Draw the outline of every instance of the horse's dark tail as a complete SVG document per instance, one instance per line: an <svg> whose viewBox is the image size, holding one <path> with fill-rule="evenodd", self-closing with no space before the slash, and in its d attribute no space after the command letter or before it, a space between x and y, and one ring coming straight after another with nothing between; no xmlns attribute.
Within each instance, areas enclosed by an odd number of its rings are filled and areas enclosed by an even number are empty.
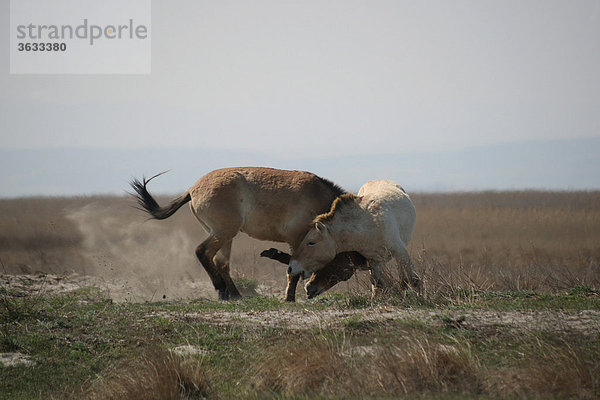
<svg viewBox="0 0 600 400"><path fill-rule="evenodd" d="M156 201L148 191L146 187L151 180L165 173L166 171L158 174L148 179L143 178L141 183L139 180L135 179L130 183L135 193L131 193L137 201L139 207L138 208L150 214L152 218L161 220L169 217L175 213L179 208L191 200L191 197L189 192L184 193L183 195L173 201L165 207L160 207Z"/></svg>

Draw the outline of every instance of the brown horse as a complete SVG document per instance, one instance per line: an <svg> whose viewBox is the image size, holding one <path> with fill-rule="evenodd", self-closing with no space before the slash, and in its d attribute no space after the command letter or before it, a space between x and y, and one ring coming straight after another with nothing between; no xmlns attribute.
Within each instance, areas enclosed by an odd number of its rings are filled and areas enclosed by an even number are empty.
<svg viewBox="0 0 600 400"><path fill-rule="evenodd" d="M208 274L221 300L236 299L241 297L231 278L229 263L232 241L235 235L241 231L257 239L288 243L293 250L301 243L316 216L329 210L333 201L346 191L328 180L311 173L302 171L292 171L255 167L239 167L215 170L202 177L186 192L166 206L162 208L146 189L148 182L160 174L149 179L133 180L131 184L135 192L135 196L140 207L155 219L164 219L170 217L183 205L189 202L193 213L209 235L196 249L196 255ZM290 273L288 268L288 284L285 297L285 301L294 301L296 286L300 275Z"/></svg>

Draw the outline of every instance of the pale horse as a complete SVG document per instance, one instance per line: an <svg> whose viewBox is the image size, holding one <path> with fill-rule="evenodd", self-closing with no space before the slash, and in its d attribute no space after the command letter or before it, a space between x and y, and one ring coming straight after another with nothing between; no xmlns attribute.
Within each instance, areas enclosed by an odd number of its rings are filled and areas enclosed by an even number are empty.
<svg viewBox="0 0 600 400"><path fill-rule="evenodd" d="M401 186L390 180L375 180L365 183L356 195L350 193L341 195L333 203L329 212L318 216L313 220L313 225L300 244L295 248L290 261L290 274L301 274L306 277L310 274L320 270L340 253L353 251L358 253L367 260L374 295L389 286L385 269L386 262L393 261L403 272L403 287L409 284L418 291L422 291L422 282L416 272L407 247L416 224L416 211L411 199ZM314 295L319 288L306 287L308 292Z"/></svg>

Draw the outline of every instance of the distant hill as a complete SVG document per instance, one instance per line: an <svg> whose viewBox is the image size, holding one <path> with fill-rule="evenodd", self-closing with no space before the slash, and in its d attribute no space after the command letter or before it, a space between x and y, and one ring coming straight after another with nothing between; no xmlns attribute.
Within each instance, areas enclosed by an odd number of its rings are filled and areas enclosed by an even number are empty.
<svg viewBox="0 0 600 400"><path fill-rule="evenodd" d="M565 190L600 189L600 138L570 140L532 141L467 148L455 151L394 154L360 157L353 159L343 158L330 160L326 163L321 160L315 160L307 163L313 165L315 169L326 171L326 176L340 180L351 179L353 184L359 184L369 179L380 178L389 178L401 183L408 191L494 190L534 189ZM338 171L332 166L340 166Z"/></svg>
<svg viewBox="0 0 600 400"><path fill-rule="evenodd" d="M397 181L410 191L492 190L523 189L574 190L600 189L600 137L569 140L531 141L468 148L455 151L342 156L329 158L302 158L280 155L200 149L149 149L123 150L66 148L62 149L0 150L0 197L43 195L122 194L128 189L128 182L133 177L148 176L170 168L170 173L152 183L152 190L158 193L178 193L185 190L197 179L208 171L221 167L255 165L308 170L333 180L350 190L357 190L366 180L383 178Z"/></svg>

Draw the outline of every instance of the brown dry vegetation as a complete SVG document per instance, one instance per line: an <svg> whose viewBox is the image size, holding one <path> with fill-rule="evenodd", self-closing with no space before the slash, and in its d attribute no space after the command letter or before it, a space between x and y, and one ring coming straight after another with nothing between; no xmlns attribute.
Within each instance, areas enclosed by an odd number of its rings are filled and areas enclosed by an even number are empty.
<svg viewBox="0 0 600 400"><path fill-rule="evenodd" d="M517 290L558 291L578 285L600 287L600 192L484 192L479 193L429 194L412 194L418 215L417 227L409 249L430 294L461 288L493 290ZM166 221L146 221L146 216L131 207L131 200L123 198L93 197L89 198L45 198L14 200L0 200L0 255L5 273L32 273L36 272L89 274L110 277L146 276L150 279L165 279L165 275L194 280L206 280L205 274L195 259L193 251L205 234L188 209L182 210ZM240 235L234 243L232 259L233 275L252 278L276 287L285 285L284 270L278 263L258 257L260 251L273 245ZM363 278L339 285L336 291L368 290L368 281ZM286 245L274 244L286 251Z"/></svg>
<svg viewBox="0 0 600 400"><path fill-rule="evenodd" d="M409 335L409 339L400 337L394 345L384 347L375 345L346 349L335 342L315 339L308 343L297 343L287 348L274 347L262 362L257 374L256 385L261 388L290 395L304 391L346 396L376 396L382 393L395 396L422 392L463 392L468 393L479 392L480 381L479 366L476 358L472 356L470 350L462 345L452 346L432 342L424 335Z"/></svg>
<svg viewBox="0 0 600 400"><path fill-rule="evenodd" d="M594 192L549 193L543 192L488 192L480 193L422 195L413 196L418 215L417 228L411 244L411 251L425 277L434 283L428 287L432 290L445 286L457 286L491 290L530 290L555 291L579 285L600 286L600 193Z"/></svg>
<svg viewBox="0 0 600 400"><path fill-rule="evenodd" d="M106 372L104 377L97 379L82 397L86 400L167 400L190 399L202 399L211 396L211 389L201 364L198 360L185 360L167 351L156 348L146 353L143 357L118 364L112 371Z"/></svg>

